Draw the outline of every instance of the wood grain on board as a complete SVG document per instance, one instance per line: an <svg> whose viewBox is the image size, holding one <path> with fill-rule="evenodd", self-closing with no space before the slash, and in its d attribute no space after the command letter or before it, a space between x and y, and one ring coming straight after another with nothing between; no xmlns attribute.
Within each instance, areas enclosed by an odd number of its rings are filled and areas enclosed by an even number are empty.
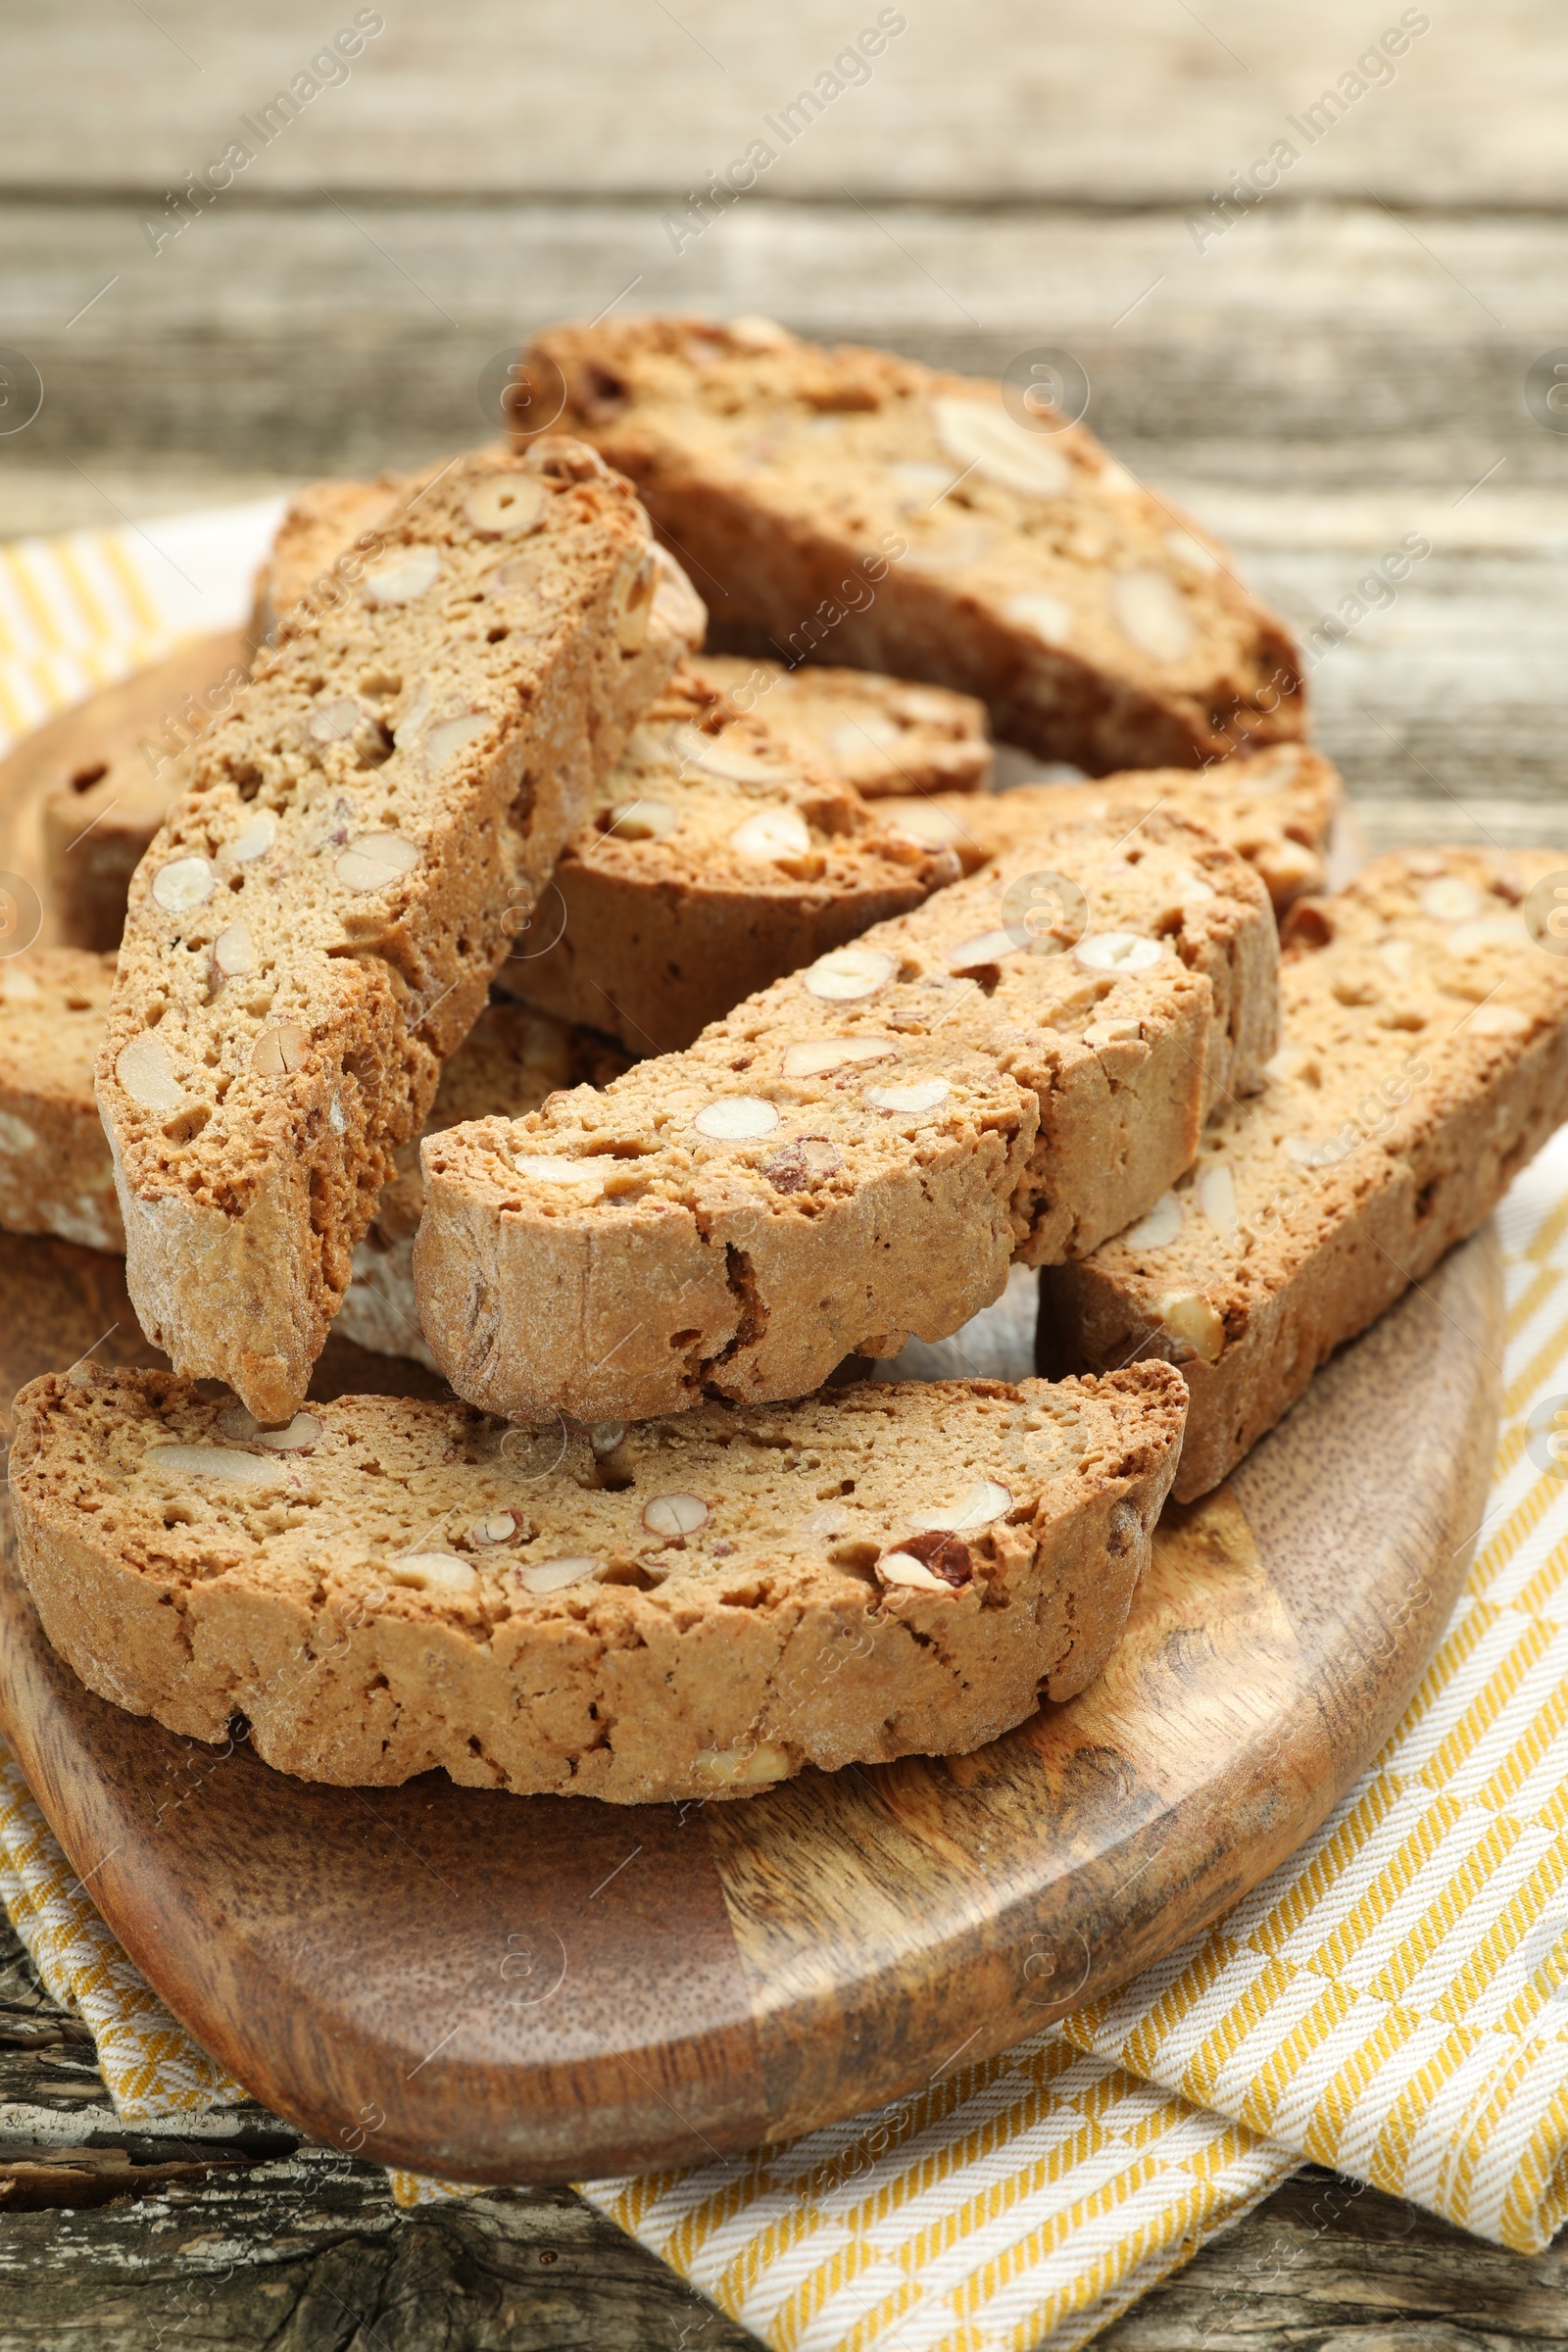
<svg viewBox="0 0 1568 2352"><path fill-rule="evenodd" d="M391 1789L343 1789L289 1781L237 1745L212 1749L92 1697L49 1648L15 1574L6 1585L0 1719L46 1814L113 1930L170 2006L264 2104L320 2139L374 2111L377 2154L430 2173L488 2181L553 2181L736 2151L861 2111L1004 2047L1172 1950L1298 1847L1384 1740L1446 1620L1484 1505L1499 1391L1500 1271L1490 1227L1319 1375L1300 1405L1214 1496L1167 1515L1124 1637L1096 1686L972 1755L804 1776L742 1803L635 1808L460 1788L434 1774ZM0 1342L0 1391L105 1312L103 1284L76 1299L85 1252L10 1241L0 1268L24 1266Z"/></svg>

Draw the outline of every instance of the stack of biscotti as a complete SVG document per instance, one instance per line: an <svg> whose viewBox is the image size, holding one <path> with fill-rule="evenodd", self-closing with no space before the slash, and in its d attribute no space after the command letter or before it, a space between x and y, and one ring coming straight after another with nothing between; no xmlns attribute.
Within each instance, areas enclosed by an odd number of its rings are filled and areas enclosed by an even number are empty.
<svg viewBox="0 0 1568 2352"><path fill-rule="evenodd" d="M1094 1370L1158 1355L1181 1365L1192 1396L1177 1495L1189 1499L1212 1488L1304 1391L1314 1369L1483 1221L1520 1168L1568 1115L1568 966L1530 895L1562 869L1560 851L1501 855L1452 848L1381 857L1337 898L1300 903L1290 922L1282 982L1283 1045L1269 1062L1264 1093L1221 1107L1206 1130L1195 1167L1146 1215L1077 1264L1053 1267L1042 1282L1042 1361Z"/></svg>
<svg viewBox="0 0 1568 2352"><path fill-rule="evenodd" d="M1322 892L1334 822L1343 805L1343 784L1333 764L1305 745L1286 744L1198 770L1172 769L1126 771L1092 784L1026 783L997 795L943 794L891 799L881 805L901 828L935 849L951 849L968 871L1065 815L1103 815L1112 806L1172 807L1205 827L1254 866L1268 889L1277 913L1283 915L1298 898Z"/></svg>
<svg viewBox="0 0 1568 2352"><path fill-rule="evenodd" d="M678 1410L711 1393L751 1401L804 1394L851 1353L895 1354L907 1335L943 1338L1000 1293L1014 1253L1035 1264L1083 1253L1150 1207L1193 1161L1204 1113L1227 1095L1256 1087L1276 1037L1277 951L1272 908L1253 871L1196 826L1156 810L1128 838L1113 825L1065 825L743 1003L682 1053L639 1063L600 1094L579 1088L519 1122L494 1118L452 1130L422 1146L427 1203L414 1256L420 1320L437 1361L462 1396L522 1420L564 1409L585 1419Z"/></svg>
<svg viewBox="0 0 1568 2352"><path fill-rule="evenodd" d="M826 769L805 728L780 736L770 701L753 716L736 708L702 659L682 664L665 692L645 714L556 866L551 896L500 975L500 986L564 1020L598 1027L637 1055L680 1050L744 997L923 900L961 870L953 852L927 847Z"/></svg>
<svg viewBox="0 0 1568 2352"><path fill-rule="evenodd" d="M1166 1365L1142 1365L1102 1380L853 1387L760 1411L720 1403L628 1429L510 1431L460 1404L345 1396L265 1433L244 1409L161 1373L99 1372L85 1363L22 1392L9 1469L21 1558L49 1639L93 1690L190 1737L218 1740L242 1713L258 1754L283 1771L339 1784L395 1784L437 1766L466 1785L634 1801L748 1795L802 1769L973 1748L1093 1680L1121 1629L1176 1461L1184 1413L1180 1378Z"/></svg>
<svg viewBox="0 0 1568 2352"><path fill-rule="evenodd" d="M1083 426L1032 402L1020 419L995 385L934 370L879 350L814 347L767 321L657 317L558 327L538 337L527 362L541 405L637 483L662 537L711 581L715 648L861 666L961 689L987 704L998 738L1098 774L1124 766L1196 765L1246 745L1298 738L1305 728L1299 660L1285 628L1247 593L1200 527L1138 486Z"/></svg>
<svg viewBox="0 0 1568 2352"><path fill-rule="evenodd" d="M518 459L489 453L454 462L378 527L383 550L343 604L288 619L237 705L188 755L181 794L136 874L98 1077L99 1104L115 1150L131 1295L145 1330L183 1372L224 1378L264 1419L284 1419L298 1404L398 1150L424 1122L444 1059L461 1043L600 781L685 646L655 610L662 573L632 490L582 445L556 438Z"/></svg>

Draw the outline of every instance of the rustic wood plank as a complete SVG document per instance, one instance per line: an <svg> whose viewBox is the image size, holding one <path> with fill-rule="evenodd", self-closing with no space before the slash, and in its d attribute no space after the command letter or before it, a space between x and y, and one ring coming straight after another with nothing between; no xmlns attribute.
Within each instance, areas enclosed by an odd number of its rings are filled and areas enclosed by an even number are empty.
<svg viewBox="0 0 1568 2352"><path fill-rule="evenodd" d="M1199 257L1178 209L1119 215L1070 209L968 213L912 204L877 214L847 203L742 205L676 256L655 203L410 202L359 198L214 210L154 257L134 202L0 203L0 278L8 339L33 358L46 383L43 411L25 431L0 438L0 476L63 453L200 451L285 469L419 455L486 429L475 392L482 364L543 321L625 301L627 308L767 309L808 334L880 340L922 357L993 370L1043 340L1072 349L1092 379L1090 421L1116 442L1201 445L1257 478L1350 483L1449 480L1455 497L1505 453L1510 476L1563 485L1563 439L1535 423L1523 406L1523 370L1562 333L1555 296L1568 265L1568 220L1539 216L1420 217L1414 225L1372 204L1273 204Z"/></svg>
<svg viewBox="0 0 1568 2352"><path fill-rule="evenodd" d="M1287 119L1336 87L1401 14L1399 0L1369 9L1362 0L1209 0L1199 10L1134 0L1086 11L1057 0L971 0L963 10L907 10L865 85L845 89L787 148L765 125L879 18L875 0L853 12L830 0L762 12L741 0L686 0L673 12L641 0L535 0L523 24L504 0L448 11L432 0L403 0L355 61L347 85L324 89L259 156L241 186L607 193L680 190L763 137L780 155L763 185L801 194L914 195L1184 203L1287 138L1302 153L1291 176L1319 192L1358 193L1368 182L1389 199L1550 205L1564 196L1560 103L1568 30L1548 0L1467 0L1416 14L1431 25L1314 146ZM155 12L81 0L69 11L28 11L10 25L0 140L8 179L46 187L146 187L157 196L212 156L355 15L297 0L225 16L202 0L164 0ZM74 133L59 135L66 90Z"/></svg>

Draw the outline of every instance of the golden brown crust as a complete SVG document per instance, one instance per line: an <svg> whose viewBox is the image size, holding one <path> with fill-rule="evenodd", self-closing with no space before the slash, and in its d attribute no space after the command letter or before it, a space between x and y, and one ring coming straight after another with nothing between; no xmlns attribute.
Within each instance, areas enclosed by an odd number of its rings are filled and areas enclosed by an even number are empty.
<svg viewBox="0 0 1568 2352"><path fill-rule="evenodd" d="M1304 730L1304 694L1298 654L1283 624L1250 597L1199 526L1139 488L1085 428L1036 411L1034 430L1012 419L995 385L930 369L888 353L845 345L828 351L759 323L668 316L556 327L537 338L528 362L544 415L557 414L634 479L666 542L722 586L710 641L716 650L850 664L958 688L986 702L998 738L1098 773L1125 766L1197 765L1246 745L1298 738Z"/></svg>
<svg viewBox="0 0 1568 2352"><path fill-rule="evenodd" d="M1042 1286L1042 1362L1084 1370L1154 1354L1180 1363L1193 1396L1176 1494L1184 1501L1211 1489L1289 1407L1333 1349L1368 1325L1488 1215L1517 1171L1568 1115L1568 962L1534 938L1525 915L1531 890L1564 869L1562 852L1490 853L1454 849L1398 853L1377 859L1341 897L1298 906L1282 974L1283 1044L1262 1096L1225 1108L1210 1125L1194 1170L1144 1225L1118 1235L1080 1264L1048 1271Z"/></svg>
<svg viewBox="0 0 1568 2352"><path fill-rule="evenodd" d="M894 1354L907 1334L943 1338L1000 1293L1012 1255L1036 1264L1082 1253L1151 1203L1191 1161L1205 1109L1229 1089L1255 1084L1274 1042L1277 963L1273 918L1257 877L1200 829L1157 811L1129 844L1104 827L1063 827L738 1006L684 1054L642 1062L598 1096L582 1089L520 1122L490 1120L451 1131L423 1147L427 1207L414 1255L421 1322L442 1369L462 1396L521 1419L562 1409L585 1418L679 1410L709 1393L755 1399L803 1394L850 1353Z"/></svg>
<svg viewBox="0 0 1568 2352"><path fill-rule="evenodd" d="M1152 1364L1094 1383L866 1384L756 1414L720 1405L621 1432L510 1431L460 1405L348 1396L314 1409L285 1451L267 1449L239 1411L161 1373L75 1372L35 1381L19 1396L11 1474L21 1563L50 1639L92 1690L191 1737L215 1740L241 1714L260 1756L279 1770L341 1784L394 1784L437 1766L464 1784L634 1801L747 1794L801 1768L971 1749L1094 1678L1123 1623L1180 1446L1183 1390L1170 1368Z"/></svg>
<svg viewBox="0 0 1568 2352"><path fill-rule="evenodd" d="M735 706L701 657L684 664L633 731L619 761L597 790L593 810L564 850L536 922L498 976L502 989L563 1019L599 1028L638 1055L681 1050L740 1001L883 920L913 907L960 870L952 853L926 848L816 762L804 741L782 738L763 708L749 715Z"/></svg>
<svg viewBox="0 0 1568 2352"><path fill-rule="evenodd" d="M385 553L342 607L288 621L238 706L191 754L182 793L136 877L98 1083L100 1106L115 1149L131 1294L144 1327L184 1370L227 1379L265 1419L284 1420L299 1402L397 1150L423 1123L441 1067L482 1008L490 980L636 713L664 682L681 646L653 616L659 572L632 490L581 445L557 439L520 460L479 455L447 467L384 531Z"/></svg>

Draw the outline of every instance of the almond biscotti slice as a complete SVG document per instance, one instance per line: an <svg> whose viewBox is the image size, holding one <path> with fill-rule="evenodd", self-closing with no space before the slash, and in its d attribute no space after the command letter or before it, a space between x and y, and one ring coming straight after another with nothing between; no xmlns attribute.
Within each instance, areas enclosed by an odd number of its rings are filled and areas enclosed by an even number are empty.
<svg viewBox="0 0 1568 2352"><path fill-rule="evenodd" d="M99 952L117 947L121 936L130 877L163 820L175 786L181 753L232 706L249 673L251 645L240 631L188 640L166 660L93 695L26 738L0 765L0 804L13 809L37 798L44 870L60 936L71 946Z"/></svg>
<svg viewBox="0 0 1568 2352"><path fill-rule="evenodd" d="M22 1391L10 1468L21 1563L50 1641L93 1690L190 1737L220 1740L239 1713L262 1759L288 1773L340 1785L396 1784L439 1766L464 1785L635 1802L748 1795L802 1769L973 1749L1095 1678L1121 1629L1174 1468L1184 1412L1180 1376L1158 1364L1085 1382L867 1384L759 1411L718 1404L624 1430L511 1429L458 1404L345 1396L264 1437L248 1413L167 1375L80 1367Z"/></svg>
<svg viewBox="0 0 1568 2352"><path fill-rule="evenodd" d="M1312 1373L1340 1344L1362 1330L1488 1215L1515 1174L1568 1114L1568 961L1546 948L1528 893L1564 867L1560 850L1495 857L1468 849L1382 857L1340 897L1298 906L1282 975L1283 1043L1260 1097L1225 1106L1208 1127L1195 1168L1151 1212L1078 1264L1051 1268L1041 1284L1042 1361L1090 1370L1155 1355L1181 1364L1193 1400L1176 1494L1185 1500L1210 1490L1304 1391Z"/></svg>
<svg viewBox="0 0 1568 2352"><path fill-rule="evenodd" d="M445 1059L478 1016L491 980L636 716L665 682L681 646L653 613L659 577L645 516L630 487L582 445L557 439L518 459L479 454L445 469L385 531L387 552L345 605L287 625L236 707L191 753L184 790L136 876L97 1085L116 1157L131 1295L146 1334L184 1371L225 1379L264 1420L284 1420L299 1403L398 1147L419 1130Z"/></svg>
<svg viewBox="0 0 1568 2352"><path fill-rule="evenodd" d="M958 688L987 703L998 738L1099 774L1124 766L1197 765L1246 744L1297 738L1304 731L1304 695L1298 654L1284 626L1243 588L1212 542L1190 520L1139 487L1085 428L1037 408L1038 430L1014 420L996 384L941 372L881 351L803 343L768 321L659 317L555 328L537 338L527 364L540 404L635 480L662 535L706 579L716 649L865 667Z"/></svg>
<svg viewBox="0 0 1568 2352"><path fill-rule="evenodd" d="M903 829L933 848L951 849L968 871L1047 824L1074 814L1102 817L1113 808L1173 808L1204 826L1251 864L1265 883L1278 915L1298 898L1323 889L1331 831L1344 800L1343 782L1331 762L1304 745L1287 744L1199 769L1125 770L1091 785L1060 783L1024 784L996 795L912 797L884 801L882 808Z"/></svg>
<svg viewBox="0 0 1568 2352"><path fill-rule="evenodd" d="M991 785L994 755L983 705L974 697L869 671L813 665L791 668L767 659L705 655L704 670L742 710L758 713L797 752L869 798L897 795L988 791Z"/></svg>
<svg viewBox="0 0 1568 2352"><path fill-rule="evenodd" d="M446 1065L423 1132L427 1134L491 1114L516 1118L538 1108L552 1093L580 1085L603 1086L626 1067L625 1056L602 1038L516 1004L491 1003ZM412 1270L412 1250L424 1200L416 1140L399 1147L396 1177L381 1193L374 1219L353 1253L353 1277L333 1326L334 1332L374 1353L412 1358L436 1368L418 1324Z"/></svg>
<svg viewBox="0 0 1568 2352"><path fill-rule="evenodd" d="M73 949L36 949L0 961L0 1228L16 1233L54 1234L90 1248L122 1251L123 1240L112 1162L94 1098L93 1075L114 981L115 957Z"/></svg>
<svg viewBox="0 0 1568 2352"><path fill-rule="evenodd" d="M1267 895L1247 865L1197 828L1159 811L1131 833L1064 826L742 1004L684 1053L639 1063L599 1095L580 1088L521 1121L489 1119L431 1138L422 1149L427 1201L414 1255L420 1320L441 1371L471 1401L524 1420L563 1410L586 1420L680 1410L713 1394L754 1401L804 1394L851 1353L896 1354L906 1337L944 1338L1000 1294L1014 1253L1032 1264L1082 1253L1152 1205L1193 1159L1204 1111L1230 1089L1257 1084L1276 1038L1277 944Z"/></svg>
<svg viewBox="0 0 1568 2352"><path fill-rule="evenodd" d="M498 977L501 988L565 1020L598 1027L637 1055L681 1050L743 998L906 909L959 874L955 855L921 845L774 730L770 717L739 711L700 660L684 664L633 732L616 766L599 788L594 808L563 853L537 919Z"/></svg>
<svg viewBox="0 0 1568 2352"><path fill-rule="evenodd" d="M274 644L284 620L297 625L340 605L351 597L367 567L374 564L386 551L389 532L461 459L449 459L412 472L386 471L368 481L334 477L307 485L292 498L254 583L250 637L255 646ZM653 557L658 567L653 626L693 651L703 642L708 614L683 571L665 550L656 547Z"/></svg>

